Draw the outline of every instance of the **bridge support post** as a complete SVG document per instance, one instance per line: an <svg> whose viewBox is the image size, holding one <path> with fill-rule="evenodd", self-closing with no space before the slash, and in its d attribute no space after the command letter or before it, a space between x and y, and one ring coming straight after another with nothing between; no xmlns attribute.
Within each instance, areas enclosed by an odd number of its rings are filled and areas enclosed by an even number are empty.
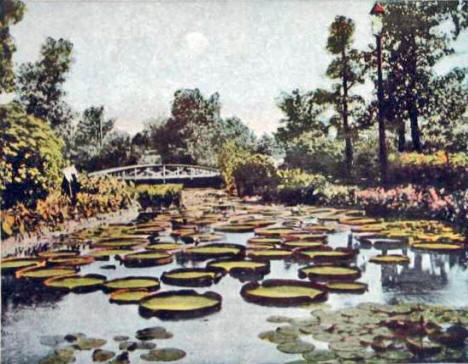
<svg viewBox="0 0 468 364"><path fill-rule="evenodd" d="M162 170L163 180L163 184L167 183L166 182L166 167L163 163Z"/></svg>

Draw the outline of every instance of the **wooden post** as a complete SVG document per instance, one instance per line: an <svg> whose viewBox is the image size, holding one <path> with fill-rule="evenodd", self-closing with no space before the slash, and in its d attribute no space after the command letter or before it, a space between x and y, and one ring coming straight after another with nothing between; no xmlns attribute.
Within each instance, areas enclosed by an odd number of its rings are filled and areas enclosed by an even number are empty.
<svg viewBox="0 0 468 364"><path fill-rule="evenodd" d="M163 163L162 168L163 180L163 184L167 183L166 182L166 167Z"/></svg>

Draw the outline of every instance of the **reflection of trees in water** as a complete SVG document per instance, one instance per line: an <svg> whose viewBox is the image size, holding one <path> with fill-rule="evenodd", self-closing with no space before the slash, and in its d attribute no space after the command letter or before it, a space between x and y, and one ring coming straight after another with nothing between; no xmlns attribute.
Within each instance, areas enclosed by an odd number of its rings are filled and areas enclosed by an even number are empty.
<svg viewBox="0 0 468 364"><path fill-rule="evenodd" d="M443 254L421 253L415 252L413 259L413 266L407 265L402 267L398 265L382 265L382 286L385 288L394 288L402 290L408 293L420 293L440 289L447 285L448 281L448 276L446 268L446 263L451 268L456 265L460 265L460 260L461 256L456 254ZM429 267L424 270L423 263L423 257L429 255ZM404 255L408 252L402 251Z"/></svg>
<svg viewBox="0 0 468 364"><path fill-rule="evenodd" d="M2 313L20 306L44 306L56 303L67 293L62 291L46 287L41 282L30 279L15 279L14 276L2 276L1 286L2 302Z"/></svg>

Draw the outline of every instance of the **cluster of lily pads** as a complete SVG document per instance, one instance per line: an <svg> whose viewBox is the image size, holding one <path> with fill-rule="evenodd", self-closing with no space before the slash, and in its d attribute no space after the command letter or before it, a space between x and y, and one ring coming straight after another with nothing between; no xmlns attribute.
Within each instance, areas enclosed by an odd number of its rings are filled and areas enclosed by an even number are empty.
<svg viewBox="0 0 468 364"><path fill-rule="evenodd" d="M409 257L399 254L387 254L387 250L409 246L414 248L447 252L465 249L465 238L439 222L429 221L401 221L391 222L365 217L361 211L357 211L310 207L292 208L244 204L231 198L224 201L208 200L196 208L171 210L152 216L145 216L134 223L104 226L71 234L56 247L32 257L15 257L2 259L2 274L14 273L17 279L41 280L46 287L65 291L86 292L100 289L109 294L111 303L138 303L143 316L155 315L164 318L198 317L221 309L221 296L214 292L199 293L190 289L159 291L162 282L168 285L186 287L207 287L217 282L228 273L245 283L240 294L249 302L270 305L299 305L327 299L327 293L364 293L368 285L357 281L362 273L353 263L359 250L349 247L333 248L328 245L328 234L341 230L350 230L364 248L370 245L386 252L372 257L369 262L381 264L408 264ZM206 263L205 268L182 268L165 271L161 277L133 276L111 280L100 274L80 275L80 267L98 261L108 261L112 256L127 268L160 266L172 263L175 257ZM290 260L305 264L298 271L298 280L271 279L262 281L269 272L271 260ZM246 245L227 243L222 232L237 233L254 233Z"/></svg>
<svg viewBox="0 0 468 364"><path fill-rule="evenodd" d="M358 362L378 363L439 362L467 362L467 353L466 340L468 336L468 307L463 309L451 309L441 306L432 306L420 304L408 304L390 305L370 303L362 303L353 308L347 308L336 311L321 309L313 311L311 316L303 318L292 318L281 316L271 316L266 321L281 325L272 330L260 333L259 338L277 345L277 350L284 353L302 355L300 359L289 362L289 364L328 363L354 363Z"/></svg>
<svg viewBox="0 0 468 364"><path fill-rule="evenodd" d="M40 338L41 344L52 347L52 351L45 357L39 361L39 364L65 364L75 362L77 353L83 351L92 351L91 354L90 362L104 362L107 364L130 364L131 352L142 352L139 356L142 360L150 362L175 361L185 358L186 354L183 350L169 347L159 348L153 340L160 340L173 338L173 334L162 327L156 326L138 330L135 335L135 341L126 335L118 335L114 336L113 341L109 343L105 339L88 337L82 333L68 334L64 336L59 335L49 336L44 336ZM106 345L114 345L116 350L104 349Z"/></svg>

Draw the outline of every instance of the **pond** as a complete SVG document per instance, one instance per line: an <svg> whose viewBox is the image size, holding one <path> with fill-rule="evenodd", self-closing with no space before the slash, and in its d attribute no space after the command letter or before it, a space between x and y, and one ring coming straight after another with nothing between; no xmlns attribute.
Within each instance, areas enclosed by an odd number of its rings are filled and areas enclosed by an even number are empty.
<svg viewBox="0 0 468 364"><path fill-rule="evenodd" d="M109 302L109 292L99 289L84 293L66 292L44 286L41 280L20 278L2 272L2 363L8 364L37 363L55 348L44 344L44 337L74 333L83 333L90 337L104 339L108 342L100 348L119 353L119 343L112 339L117 335L124 335L135 341L135 332L148 327L161 326L174 335L169 338L154 341L158 348L179 348L187 354L177 363L281 363L303 358L298 354L289 354L277 350L275 345L258 337L261 332L275 329L278 325L266 320L275 315L297 318L310 317L314 310L335 310L355 307L361 303L394 304L407 302L442 305L452 308L465 308L468 301L468 258L466 249L448 253L440 250L436 252L414 249L408 244L389 247L381 237L384 247L364 243L357 232L350 232L354 225L341 224L336 221L340 216L348 216L343 210L327 210L325 214L319 210L276 207L274 213L271 208L231 201L214 200L190 214L218 215L216 224L202 224L202 232L211 233L220 221L242 224L235 219L265 220L280 225L294 226L296 235L302 233L305 226L326 226L331 231L326 234L328 247L353 249L357 254L338 265L356 268L361 272L357 281L367 285L367 290L358 294L329 292L325 302L289 306L263 305L251 302L240 294L241 288L252 279L263 281L273 279L301 280L309 283L309 278L300 278L298 274L300 268L312 265L321 265L313 261L306 261L293 257L270 260L269 274L257 276L226 274L208 287L182 287L160 282L159 292L188 289L201 293L212 291L223 297L220 309L198 317L178 319L142 315L138 304L118 304ZM176 258L170 263L151 266L130 266L113 257L106 261L96 261L80 266L79 275L98 274L109 280L131 276L161 278L163 273L178 268L202 268L215 259L196 260L193 255L175 250L168 253ZM248 241L256 235L254 231L240 232L218 232L224 235L222 241L247 247ZM408 264L378 264L370 261L372 256L398 254L409 258ZM76 363L90 363L92 350L75 350ZM130 363L147 363L140 357L146 350L129 351ZM172 238L169 228L159 234L160 241L182 243L180 239ZM305 334L301 339L323 349L328 345ZM93 248L88 243L79 245L80 255L86 256ZM301 241L314 240L311 236L296 236L294 240ZM117 231L120 227L109 226L103 231ZM186 239L185 250L193 246ZM61 244L52 246L56 249L65 249ZM189 220L181 228L188 228ZM247 255L252 251L250 243ZM133 250L143 249L140 245ZM206 244L202 241L198 246ZM283 242L287 239L282 235Z"/></svg>

